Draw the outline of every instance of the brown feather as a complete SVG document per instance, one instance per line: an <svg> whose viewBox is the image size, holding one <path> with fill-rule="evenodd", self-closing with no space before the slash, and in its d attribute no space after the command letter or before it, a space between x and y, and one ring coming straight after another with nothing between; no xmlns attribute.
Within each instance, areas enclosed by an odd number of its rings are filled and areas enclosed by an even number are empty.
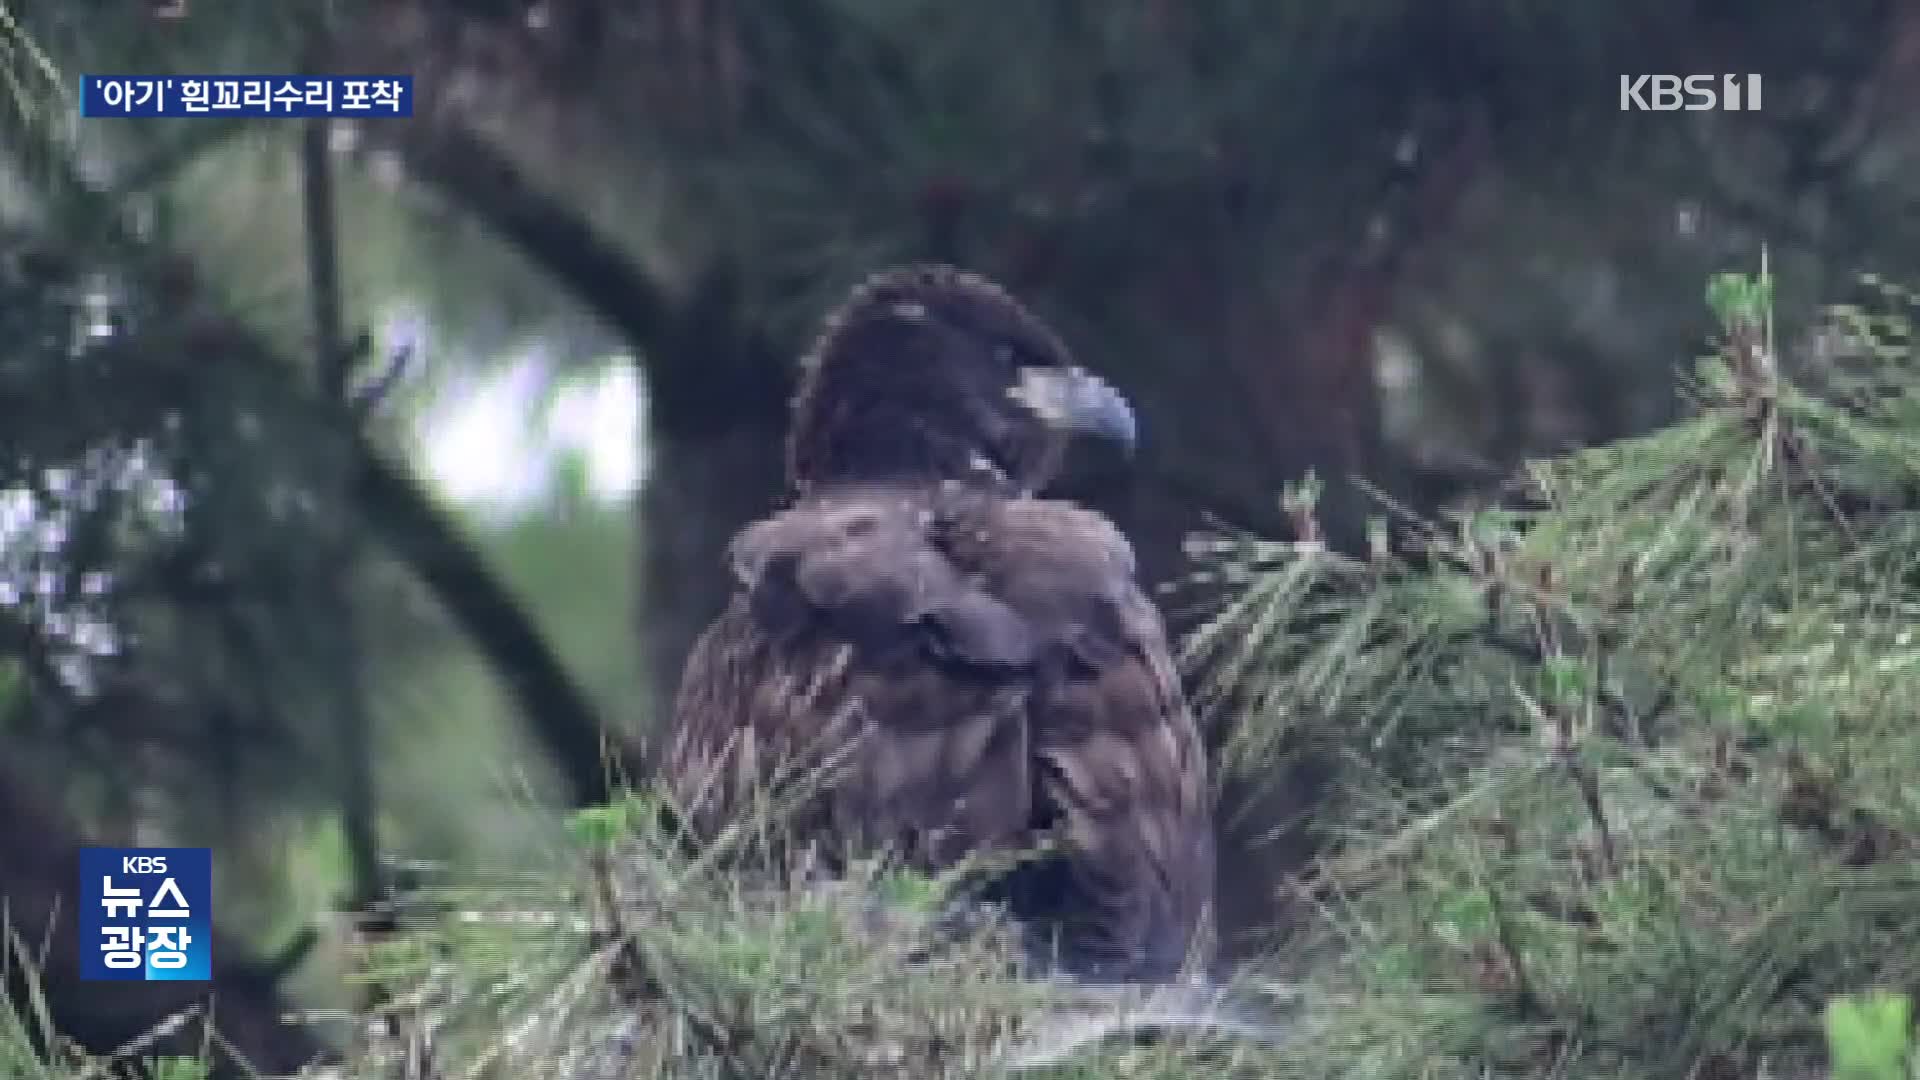
<svg viewBox="0 0 1920 1080"><path fill-rule="evenodd" d="M1200 742L1174 673L1159 616L1134 580L1132 551L1108 520L1071 504L998 495L953 484L929 487L882 485L834 488L742 532L729 550L740 592L692 652L679 693L668 773L698 832L711 836L745 812L744 801L782 765L805 769L838 754L830 780L791 823L801 836L822 846L829 860L889 847L923 872L943 871L969 855L1026 850L1052 838L1059 855L1009 878L1003 891L1017 915L1059 932L1063 957L1074 970L1116 976L1162 976L1207 951L1206 919L1213 888L1209 790Z"/></svg>

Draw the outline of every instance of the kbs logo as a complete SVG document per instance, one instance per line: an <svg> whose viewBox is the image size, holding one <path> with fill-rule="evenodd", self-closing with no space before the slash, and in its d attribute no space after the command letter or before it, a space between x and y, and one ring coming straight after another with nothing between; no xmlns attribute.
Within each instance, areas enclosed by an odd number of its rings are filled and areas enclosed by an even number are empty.
<svg viewBox="0 0 1920 1080"><path fill-rule="evenodd" d="M1620 76L1619 106L1622 111L1760 111L1762 102L1762 78L1759 74L1729 75L1718 76L1702 75L1688 76L1660 75Z"/></svg>
<svg viewBox="0 0 1920 1080"><path fill-rule="evenodd" d="M81 853L81 904L80 974L84 980L203 981L211 978L211 857L207 848L82 848Z"/></svg>

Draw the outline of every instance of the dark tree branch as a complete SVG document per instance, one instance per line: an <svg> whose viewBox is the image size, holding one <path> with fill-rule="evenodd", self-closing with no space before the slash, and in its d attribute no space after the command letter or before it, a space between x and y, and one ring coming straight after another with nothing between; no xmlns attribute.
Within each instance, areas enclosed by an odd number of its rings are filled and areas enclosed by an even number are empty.
<svg viewBox="0 0 1920 1080"><path fill-rule="evenodd" d="M392 146L415 178L487 226L570 292L592 313L641 350L659 340L671 320L673 307L663 288L632 259L570 207L529 180L512 160L476 135L452 123L422 120L373 133L393 136Z"/></svg>
<svg viewBox="0 0 1920 1080"><path fill-rule="evenodd" d="M331 598L335 611L325 633L340 683L333 697L339 726L337 746L341 770L339 809L349 864L348 908L359 912L373 906L385 893L377 826L379 798L374 773L375 742L366 686L365 656L351 585L360 550L350 530L328 529L324 572L338 584ZM303 216L306 236L315 363L320 397L352 414L350 371L353 359L344 328L329 118L317 117L305 123L300 144ZM350 477L343 477L337 493L342 504L351 508L358 500Z"/></svg>
<svg viewBox="0 0 1920 1080"><path fill-rule="evenodd" d="M642 523L641 651L653 715L666 716L682 662L695 634L724 604L728 585L718 551L734 531L771 507L781 491L780 459L791 373L780 350L746 309L738 278L721 267L695 283L684 299L676 299L573 209L525 178L515 164L477 135L442 117L396 130L393 145L418 180L470 215L543 271L631 345L646 373L654 469L637 507Z"/></svg>
<svg viewBox="0 0 1920 1080"><path fill-rule="evenodd" d="M331 441L346 462L361 524L425 585L509 689L533 735L547 749L571 787L575 805L603 803L615 789L613 781L639 775L642 758L636 743L606 728L590 698L574 680L524 608L447 511L404 468L391 462L353 422L348 404L325 400L276 374L288 366L242 326L216 318L200 319L174 343L176 354L193 360L165 376L148 369L155 393L257 395L289 423L312 423L317 429L309 437ZM204 363L208 356L225 361L210 371Z"/></svg>
<svg viewBox="0 0 1920 1080"><path fill-rule="evenodd" d="M546 747L571 787L576 806L604 802L616 787L611 781L638 775L642 757L636 743L606 728L587 693L577 685L530 616L457 523L404 468L391 462L357 425L347 403L327 401L280 375L289 366L245 328L222 318L192 316L163 354L188 359L163 371L151 365L143 372L151 393L190 398L208 393L254 400L289 425L313 425L304 437L328 444L344 460L361 524L425 585L509 689L535 738ZM178 273L172 287L178 304L191 304L191 280Z"/></svg>
<svg viewBox="0 0 1920 1080"><path fill-rule="evenodd" d="M443 118L399 128L390 145L408 166L415 179L467 213L537 267L632 346L646 371L656 416L667 432L709 428L714 419L769 421L783 429L791 375L778 350L744 309L739 279L721 267L706 275L680 301L635 259L603 235L575 209L529 180L512 160L480 136Z"/></svg>
<svg viewBox="0 0 1920 1080"><path fill-rule="evenodd" d="M576 806L605 802L622 779L637 775L643 757L637 745L604 726L592 702L567 671L524 609L461 531L458 525L403 469L389 462L362 438L355 447L364 520L402 562L418 575L505 682L531 727L571 785Z"/></svg>

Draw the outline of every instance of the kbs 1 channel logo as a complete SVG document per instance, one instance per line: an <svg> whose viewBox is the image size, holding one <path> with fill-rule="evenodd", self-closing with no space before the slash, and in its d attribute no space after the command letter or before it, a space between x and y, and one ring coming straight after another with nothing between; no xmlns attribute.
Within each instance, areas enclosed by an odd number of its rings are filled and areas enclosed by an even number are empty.
<svg viewBox="0 0 1920 1080"><path fill-rule="evenodd" d="M92 848L81 849L80 975L83 980L142 981L206 981L211 979L211 856L208 848Z"/></svg>
<svg viewBox="0 0 1920 1080"><path fill-rule="evenodd" d="M1619 75L1619 109L1625 111L1761 111L1763 97L1763 83L1761 74L1691 75L1623 75Z"/></svg>

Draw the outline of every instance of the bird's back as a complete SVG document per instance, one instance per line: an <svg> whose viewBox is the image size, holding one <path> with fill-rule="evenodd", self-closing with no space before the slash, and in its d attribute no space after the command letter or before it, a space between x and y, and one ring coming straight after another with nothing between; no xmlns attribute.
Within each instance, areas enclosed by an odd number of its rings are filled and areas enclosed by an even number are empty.
<svg viewBox="0 0 1920 1080"><path fill-rule="evenodd" d="M1159 616L1135 582L1131 548L1105 518L1067 503L1000 496L950 486L866 486L821 493L743 531L729 550L739 588L729 608L697 642L680 687L668 764L674 792L699 832L709 836L749 814L775 774L817 793L799 802L788 828L834 857L888 849L925 873L946 870L963 858L1022 851L1051 840L1057 853L1000 879L997 891L1024 920L1057 930L1066 966L1083 973L1135 978L1167 975L1204 947L1213 880L1209 793L1201 746L1175 677Z"/></svg>

